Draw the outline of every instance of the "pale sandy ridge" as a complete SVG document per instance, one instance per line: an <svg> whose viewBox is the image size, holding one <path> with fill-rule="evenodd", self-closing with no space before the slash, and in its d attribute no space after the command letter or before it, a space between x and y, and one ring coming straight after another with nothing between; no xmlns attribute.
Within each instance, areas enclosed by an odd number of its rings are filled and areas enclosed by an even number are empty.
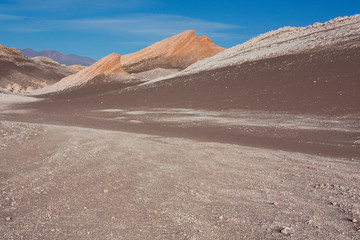
<svg viewBox="0 0 360 240"><path fill-rule="evenodd" d="M121 55L113 53L101 59L97 62L89 67L85 68L81 70L77 73L64 78L60 81L53 85L39 90L34 92L34 94L43 94L53 92L60 91L85 84L97 77L102 76L107 77L111 77L115 81L121 81L126 82L132 79L131 75L125 71L122 67L121 62Z"/></svg>
<svg viewBox="0 0 360 240"><path fill-rule="evenodd" d="M184 70L181 74L189 74L202 71L230 66L234 65L238 65L244 62L251 61L284 55L300 53L306 51L315 50L318 48L325 48L333 46L340 43L350 43L341 47L346 48L360 46L360 15L355 15L350 17L339 17L331 20L325 23L318 23L305 27L284 27L277 30L262 34L244 43L224 51L215 56L198 62Z"/></svg>
<svg viewBox="0 0 360 240"><path fill-rule="evenodd" d="M324 23L315 23L306 27L285 27L262 34L244 43L225 50L212 57L201 60L191 65L187 68L177 74L153 80L143 84L148 84L154 82L173 78L179 76L189 75L200 72L232 66L239 65L243 63L281 56L295 54L323 49L346 49L360 46L360 14L347 17L339 17Z"/></svg>

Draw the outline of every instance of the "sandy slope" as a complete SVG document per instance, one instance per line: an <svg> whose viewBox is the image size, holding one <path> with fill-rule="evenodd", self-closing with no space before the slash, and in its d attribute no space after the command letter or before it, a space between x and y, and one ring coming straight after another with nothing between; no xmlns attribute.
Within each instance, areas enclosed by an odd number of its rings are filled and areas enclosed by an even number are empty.
<svg viewBox="0 0 360 240"><path fill-rule="evenodd" d="M258 36L244 43L223 51L216 55L198 62L190 66L179 75L185 75L215 69L237 65L247 62L287 55L290 55L309 52L314 53L319 50L328 49L339 50L357 48L360 46L360 14L347 17L339 17L331 20L325 23L318 23L305 27L284 27Z"/></svg>
<svg viewBox="0 0 360 240"><path fill-rule="evenodd" d="M356 239L360 237L359 224L349 220L359 219L360 201L360 167L358 162L279 151L273 151L218 143L200 142L178 138L165 138L156 136L48 125L27 124L3 121L0 126L1 141L0 178L0 233L6 239L245 239ZM289 234L279 233L285 227L289 227Z"/></svg>
<svg viewBox="0 0 360 240"><path fill-rule="evenodd" d="M343 115L360 113L359 77L360 73L360 47L355 49L337 50L327 49L319 52L278 57L246 63L236 66L213 70L151 83L122 90L87 96L79 99L77 94L71 93L64 97L72 100L72 105L68 108L88 108L92 109L105 108L147 107L194 108L218 110L241 109L268 111L281 111L311 114ZM56 107L66 105L66 103L56 102Z"/></svg>

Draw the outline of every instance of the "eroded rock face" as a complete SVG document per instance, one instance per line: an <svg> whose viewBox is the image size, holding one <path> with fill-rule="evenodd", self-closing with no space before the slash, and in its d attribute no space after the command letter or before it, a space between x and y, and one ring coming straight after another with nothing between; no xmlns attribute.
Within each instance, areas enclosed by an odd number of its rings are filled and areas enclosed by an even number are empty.
<svg viewBox="0 0 360 240"><path fill-rule="evenodd" d="M80 65L72 65L68 67L73 70L73 71L77 73L78 72L86 68L86 66Z"/></svg>
<svg viewBox="0 0 360 240"><path fill-rule="evenodd" d="M113 53L101 59L89 67L87 67L74 74L64 78L56 84L40 90L36 93L42 94L54 92L67 90L89 84L100 84L108 82L110 83L115 82L121 82L125 83L133 80L133 77L122 68L121 59L121 55Z"/></svg>
<svg viewBox="0 0 360 240"><path fill-rule="evenodd" d="M143 72L158 68L171 69L176 69L181 70L198 61L215 55L224 50L225 49L214 44L208 37L204 36L197 37L194 30L189 30L156 43L135 53L124 55L122 58L122 64L125 70L130 73L136 73Z"/></svg>
<svg viewBox="0 0 360 240"><path fill-rule="evenodd" d="M50 59L41 57L39 58L30 59L22 55L18 50L0 45L0 87L6 89L11 92L23 92L30 91L33 89L41 88L49 84L50 85L60 80L65 77L74 73L74 71L69 68L58 63Z"/></svg>

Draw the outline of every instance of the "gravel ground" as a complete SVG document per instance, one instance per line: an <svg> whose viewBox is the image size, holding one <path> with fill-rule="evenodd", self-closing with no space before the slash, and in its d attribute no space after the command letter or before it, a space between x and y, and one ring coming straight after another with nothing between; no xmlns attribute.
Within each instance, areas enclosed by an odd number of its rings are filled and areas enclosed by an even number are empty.
<svg viewBox="0 0 360 240"><path fill-rule="evenodd" d="M299 153L240 146L236 144L217 143L151 135L62 126L1 121L0 130L0 232L2 239L360 239L360 162L346 159L324 157Z"/></svg>

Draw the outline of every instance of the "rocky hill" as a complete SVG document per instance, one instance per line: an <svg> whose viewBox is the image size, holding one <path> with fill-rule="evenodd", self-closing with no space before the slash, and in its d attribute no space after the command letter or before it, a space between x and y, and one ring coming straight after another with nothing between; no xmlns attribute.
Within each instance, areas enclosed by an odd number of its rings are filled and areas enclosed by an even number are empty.
<svg viewBox="0 0 360 240"><path fill-rule="evenodd" d="M50 85L69 75L75 73L75 71L50 59L41 57L30 59L26 57L18 50L0 45L0 87L12 92L29 92L35 89Z"/></svg>
<svg viewBox="0 0 360 240"><path fill-rule="evenodd" d="M132 76L123 69L121 63L121 55L113 53L101 59L97 62L89 67L85 68L74 74L64 78L60 81L53 85L40 90L35 92L37 94L43 94L55 92L70 91L77 90L80 88L88 87L92 84L92 88L100 87L105 84L110 85L114 83L121 83L121 84L130 82L134 80Z"/></svg>
<svg viewBox="0 0 360 240"><path fill-rule="evenodd" d="M215 55L224 50L225 49L214 44L208 37L204 36L197 37L194 30L189 30L163 40L154 44L135 53L124 55L122 58L122 64L125 70L130 73L137 73L152 70L157 68L181 70L198 61Z"/></svg>

